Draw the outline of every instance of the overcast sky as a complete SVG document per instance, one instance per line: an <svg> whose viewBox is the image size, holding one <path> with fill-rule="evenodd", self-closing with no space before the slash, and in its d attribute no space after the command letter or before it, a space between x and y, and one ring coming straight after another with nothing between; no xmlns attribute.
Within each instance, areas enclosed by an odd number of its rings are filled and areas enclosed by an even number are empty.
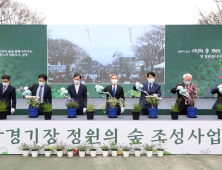
<svg viewBox="0 0 222 170"><path fill-rule="evenodd" d="M197 7L205 11L209 11L215 9L214 0L14 0L20 2L21 2L27 5L31 9L36 10L43 13L46 17L45 23L50 25L67 24L65 25L80 24L82 25L87 24L130 24L128 25L135 24L178 24L197 24L198 16L198 12Z"/></svg>

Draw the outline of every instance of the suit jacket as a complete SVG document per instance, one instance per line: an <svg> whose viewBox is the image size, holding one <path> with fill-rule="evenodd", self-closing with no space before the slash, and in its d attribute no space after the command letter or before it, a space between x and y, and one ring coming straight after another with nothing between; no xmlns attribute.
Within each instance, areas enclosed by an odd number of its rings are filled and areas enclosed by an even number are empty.
<svg viewBox="0 0 222 170"><path fill-rule="evenodd" d="M160 88L161 88L159 84L155 83L153 83L153 85L149 91L151 92L148 93L149 95L158 94L158 97L161 97L161 92ZM144 97L148 95L143 92L142 93L141 91L140 102L143 107L147 105L147 107L151 107L149 103L146 102L146 97ZM143 84L143 86L142 90L143 90L147 92L148 92L148 84L150 83L146 82L141 83ZM135 84L133 87L134 90L137 90Z"/></svg>
<svg viewBox="0 0 222 170"><path fill-rule="evenodd" d="M222 103L222 94L220 93L218 88L217 87L217 86L211 90L212 95L213 94L217 94L218 95L217 99L212 108L213 110L217 110L217 104Z"/></svg>
<svg viewBox="0 0 222 170"><path fill-rule="evenodd" d="M69 85L67 89L69 94L70 94L71 98L72 98L79 102L79 106L78 109L81 113L82 112L84 107L87 107L87 89L85 85L80 83L79 90L78 89L78 94L76 94L76 91L74 83L70 85Z"/></svg>
<svg viewBox="0 0 222 170"><path fill-rule="evenodd" d="M176 92L178 96L178 100L179 98L181 100L179 106L179 108L177 108L181 111L182 111L185 105L185 100L183 96L179 93L179 90L177 90L178 85L179 86L181 86L185 88L185 84L184 83L178 84L177 84L175 88L173 88L171 89L171 93L175 94Z"/></svg>
<svg viewBox="0 0 222 170"><path fill-rule="evenodd" d="M52 100L51 87L47 85L44 86L44 87L43 102L46 103L52 103ZM29 86L29 90L32 92L32 96L36 96L38 87L39 87L39 84L33 84L30 88Z"/></svg>
<svg viewBox="0 0 222 170"><path fill-rule="evenodd" d="M6 109L9 113L11 110L11 108L14 108L15 110L16 106L16 95L15 88L11 85L9 83L9 85L4 93L2 95L3 90L3 86L1 82L0 87L0 101L5 101L7 103L7 107Z"/></svg>
<svg viewBox="0 0 222 170"><path fill-rule="evenodd" d="M103 92L108 92L112 95L110 96L117 98L115 99L123 98L121 99L125 100L123 87L118 85L117 83L117 89L115 95L116 96L113 96L112 85L109 85L104 88ZM107 93L106 97L108 100L109 95Z"/></svg>

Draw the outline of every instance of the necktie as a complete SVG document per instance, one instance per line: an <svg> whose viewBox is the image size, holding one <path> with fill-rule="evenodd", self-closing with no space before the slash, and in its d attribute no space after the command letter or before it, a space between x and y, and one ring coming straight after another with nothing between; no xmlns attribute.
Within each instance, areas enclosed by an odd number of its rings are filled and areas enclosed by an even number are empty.
<svg viewBox="0 0 222 170"><path fill-rule="evenodd" d="M43 86L40 86L39 97L40 97L40 101L41 101L42 89Z"/></svg>
<svg viewBox="0 0 222 170"><path fill-rule="evenodd" d="M6 86L3 86L3 94L5 92Z"/></svg>
<svg viewBox="0 0 222 170"><path fill-rule="evenodd" d="M148 95L150 93L151 87L151 83L149 84Z"/></svg>
<svg viewBox="0 0 222 170"><path fill-rule="evenodd" d="M115 97L115 85L113 88L113 97Z"/></svg>

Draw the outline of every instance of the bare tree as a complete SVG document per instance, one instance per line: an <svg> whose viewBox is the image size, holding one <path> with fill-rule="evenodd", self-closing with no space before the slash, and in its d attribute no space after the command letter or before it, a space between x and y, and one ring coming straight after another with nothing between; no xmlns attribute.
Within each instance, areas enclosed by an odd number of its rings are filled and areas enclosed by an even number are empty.
<svg viewBox="0 0 222 170"><path fill-rule="evenodd" d="M42 13L37 13L37 11L33 12L25 5L21 3L15 2L14 2L11 0L1 0L0 3L0 25L7 24L11 25L12 24L20 25L31 24L43 24L45 18Z"/></svg>
<svg viewBox="0 0 222 170"><path fill-rule="evenodd" d="M165 27L161 25L159 26L153 26L151 30L146 32L141 36L137 38L136 45L135 43L132 47L132 49L135 55L136 60L139 61L143 61L145 64L145 68L147 73L147 69L150 65L152 71L156 60L157 62L157 59L159 64L162 56L163 58L164 56L160 54L164 53L162 52L165 46L165 35L164 37Z"/></svg>
<svg viewBox="0 0 222 170"><path fill-rule="evenodd" d="M206 14L207 13L198 8L199 13L200 17L198 20L198 23L201 24L207 25L212 24L216 24L214 25L221 24L222 24L222 1L218 0L214 0L215 2L215 3L217 10L215 11L210 11L210 12Z"/></svg>

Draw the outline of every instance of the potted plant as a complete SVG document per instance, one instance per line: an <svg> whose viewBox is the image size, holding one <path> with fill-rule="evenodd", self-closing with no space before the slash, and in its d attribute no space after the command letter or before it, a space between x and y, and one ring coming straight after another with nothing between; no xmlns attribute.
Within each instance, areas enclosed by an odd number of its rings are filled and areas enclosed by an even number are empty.
<svg viewBox="0 0 222 170"><path fill-rule="evenodd" d="M56 142L54 146L55 151L56 149L57 155L58 157L62 157L63 155L64 150L66 146L66 144L61 141L59 144L56 140Z"/></svg>
<svg viewBox="0 0 222 170"><path fill-rule="evenodd" d="M163 146L165 143L166 139L163 139L159 141L157 151L157 155L160 157L162 157L164 153L164 149Z"/></svg>
<svg viewBox="0 0 222 170"><path fill-rule="evenodd" d="M125 102L122 98L118 99L117 99L114 97L109 97L107 100L108 106L107 110L108 112L109 118L117 118L117 109L118 111L117 105L121 107L124 107L125 106Z"/></svg>
<svg viewBox="0 0 222 170"><path fill-rule="evenodd" d="M133 140L130 145L132 145L133 149L134 149L135 155L136 157L140 157L141 152L141 148L139 140Z"/></svg>
<svg viewBox="0 0 222 170"><path fill-rule="evenodd" d="M129 152L131 149L131 147L126 145L124 146L125 145L122 146L123 156L126 157L124 158L129 157Z"/></svg>
<svg viewBox="0 0 222 170"><path fill-rule="evenodd" d="M78 152L79 150L79 156L82 157L80 158L85 157L85 153L87 149L87 144L83 142L84 143L80 143L77 147Z"/></svg>
<svg viewBox="0 0 222 170"><path fill-rule="evenodd" d="M26 96L27 100L27 104L29 105L29 116L30 118L34 118L38 117L39 103L40 105L39 97L37 96Z"/></svg>
<svg viewBox="0 0 222 170"><path fill-rule="evenodd" d="M69 157L73 157L73 152L75 147L72 145L67 145L65 149L66 149L67 156Z"/></svg>
<svg viewBox="0 0 222 170"><path fill-rule="evenodd" d="M30 148L32 153L32 157L37 157L39 152L39 149L43 147L39 145L37 145L34 141L32 145L30 145Z"/></svg>
<svg viewBox="0 0 222 170"><path fill-rule="evenodd" d="M133 105L133 109L132 113L133 117L133 120L139 120L140 114L141 104L139 103L134 103Z"/></svg>
<svg viewBox="0 0 222 170"><path fill-rule="evenodd" d="M86 114L87 112L87 118L88 120L92 120L94 118L95 106L97 106L93 103L87 103L87 109Z"/></svg>
<svg viewBox="0 0 222 170"><path fill-rule="evenodd" d="M30 147L29 145L25 143L21 143L21 144L18 148L18 149L23 151L23 156L26 157L29 155Z"/></svg>
<svg viewBox="0 0 222 170"><path fill-rule="evenodd" d="M79 107L79 103L75 100L70 98L70 99L67 100L66 105L68 112L68 118L76 118L77 107L78 108Z"/></svg>
<svg viewBox="0 0 222 170"><path fill-rule="evenodd" d="M44 103L43 105L44 113L43 111L44 115L45 120L51 120L52 112L52 104L48 103Z"/></svg>
<svg viewBox="0 0 222 170"><path fill-rule="evenodd" d="M113 140L111 139L110 138L109 143L111 152L113 157L116 157L117 156L118 148L119 150L119 146L116 142L115 144L114 138Z"/></svg>
<svg viewBox="0 0 222 170"><path fill-rule="evenodd" d="M218 119L222 119L222 103L218 103L217 106L216 114L218 115Z"/></svg>
<svg viewBox="0 0 222 170"><path fill-rule="evenodd" d="M0 119L7 119L7 112L9 111L6 110L7 106L7 103L5 101L1 101L0 104Z"/></svg>
<svg viewBox="0 0 222 170"><path fill-rule="evenodd" d="M144 144L143 148L145 149L143 150L146 150L147 157L152 157L153 151L153 150L155 146L154 144L150 144L150 145L148 144Z"/></svg>
<svg viewBox="0 0 222 170"><path fill-rule="evenodd" d="M110 149L109 145L107 145L103 143L103 145L99 147L102 149L103 156L106 157L108 156L108 153Z"/></svg>
<svg viewBox="0 0 222 170"><path fill-rule="evenodd" d="M89 147L91 157L96 157L97 149L94 145L93 147L93 144L89 144L88 149Z"/></svg>
<svg viewBox="0 0 222 170"><path fill-rule="evenodd" d="M149 116L149 118L157 118L158 109L157 106L159 105L162 98L157 96L159 95L158 94L154 94L151 96L147 96L146 100L147 102L148 103L149 103L151 107L148 108Z"/></svg>
<svg viewBox="0 0 222 170"><path fill-rule="evenodd" d="M198 93L200 89L197 88L198 84L196 85L192 84L190 85L189 85L185 88L187 89L184 89L180 90L180 94L182 95L186 102L189 106L188 108L187 106L188 117L191 118L196 118L197 116L196 117L197 108L195 106L195 100L199 97L198 94Z"/></svg>
<svg viewBox="0 0 222 170"><path fill-rule="evenodd" d="M179 108L181 100L182 99L176 99L176 100L175 104L171 106L171 119L174 120L178 120L178 116L180 111Z"/></svg>
<svg viewBox="0 0 222 170"><path fill-rule="evenodd" d="M45 144L44 146L43 144L45 155L45 157L50 157L51 156L51 152L54 152L54 148L53 145Z"/></svg>

